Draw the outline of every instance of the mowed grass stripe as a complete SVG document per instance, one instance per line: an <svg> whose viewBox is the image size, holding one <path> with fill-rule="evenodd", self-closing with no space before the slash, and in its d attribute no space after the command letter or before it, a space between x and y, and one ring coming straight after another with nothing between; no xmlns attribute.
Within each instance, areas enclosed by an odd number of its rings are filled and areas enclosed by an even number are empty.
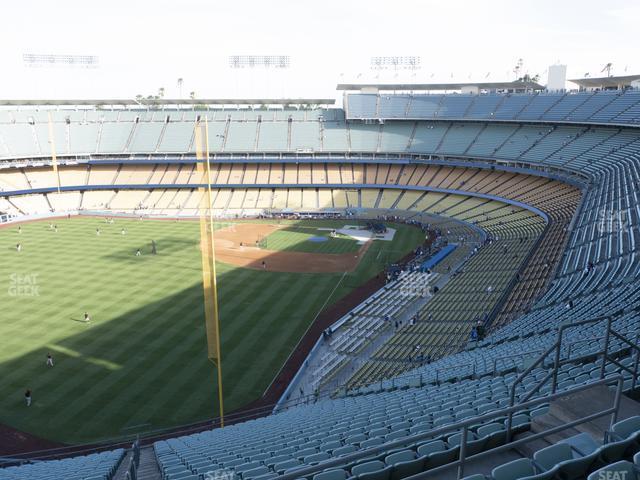
<svg viewBox="0 0 640 480"><path fill-rule="evenodd" d="M0 303L3 308L0 330L3 346L0 352L0 422L49 438L74 443L121 435L129 426L150 423L154 429L210 418L216 404L213 367L207 360L202 301L198 222L160 222L116 219L113 225L92 217L57 220L58 233L48 230L48 221L22 225L22 235L13 228L0 229L0 247L4 261L0 263ZM257 398L269 384L340 276L262 272L220 264L218 268L226 406L231 411ZM333 302L380 269L384 262L369 254L336 292ZM40 297L13 296L8 293L16 277L36 274ZM397 242L373 242L371 252L394 250L401 240L412 247L419 238L410 229L399 231ZM302 233L317 230L317 226L340 227L335 221L300 222ZM23 389L32 388L35 402L29 410L24 406ZM46 351L52 351L57 364L52 370L45 367ZM77 321L86 310L94 317L89 326ZM151 238L158 243L158 256L149 255ZM19 255L14 248L19 240L25 249ZM136 248L142 248L142 258L134 255ZM304 243L313 247L329 244ZM402 251L384 257L401 256Z"/></svg>
<svg viewBox="0 0 640 480"><path fill-rule="evenodd" d="M158 389L150 389L149 385L154 379L163 380L165 386L171 374L171 369L176 359L180 357L182 351L191 349L194 341L179 335L180 325L175 325L166 329L163 336L173 338L172 342L167 342L165 338L160 338L158 344L163 346L162 350L154 349L156 353L165 352L160 355L149 355L141 356L136 367L145 374L131 382L130 379L119 388L113 388L116 382L123 380L119 374L115 375L103 385L97 386L87 398L87 406L81 407L79 413L81 415L86 414L88 418L94 410L90 404L92 399L97 400L108 393L111 389L122 392L105 406L102 413L107 414L111 411L115 414L119 412L128 413L136 409L136 405L144 408L146 404L140 404L141 392L156 393ZM142 414L140 420L147 420ZM63 416L62 421L70 420ZM201 342L202 339L195 339Z"/></svg>
<svg viewBox="0 0 640 480"><path fill-rule="evenodd" d="M245 369L238 381L251 385L255 385L257 392L261 394L271 381L268 377L268 372L272 371L274 367L279 369L298 342L308 325L303 319L315 316L333 287L333 281L329 280L321 283L308 279L307 281L299 282L301 286L300 290L306 293L302 296L293 293L287 296L286 303L281 307L284 311L295 312L293 318L285 323L292 326L286 330L281 328L282 321L277 317L271 317L269 323L260 326L266 331L275 330L280 331L281 337L276 339L272 336L266 335L255 339L249 346L250 351L254 352L257 367ZM311 310L306 312L297 312L294 306L300 304L301 297L305 300L305 304L313 306ZM276 341L283 342L288 348L275 350ZM260 338L266 339L261 341Z"/></svg>

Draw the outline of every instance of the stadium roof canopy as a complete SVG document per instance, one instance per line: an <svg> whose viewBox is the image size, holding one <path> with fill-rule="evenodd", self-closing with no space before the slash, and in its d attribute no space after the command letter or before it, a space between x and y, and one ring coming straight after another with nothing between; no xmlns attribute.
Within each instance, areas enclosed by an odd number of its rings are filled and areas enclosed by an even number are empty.
<svg viewBox="0 0 640 480"><path fill-rule="evenodd" d="M37 100L0 100L0 106L56 106L60 105L87 106L140 106L144 107L149 106L166 106L171 105L182 106L191 105L195 106L226 105L259 105L263 106L278 105L331 105L335 104L335 99L307 99L303 98L289 99L167 99L163 98L153 99L145 99L138 100L130 99L110 99L56 100L51 99Z"/></svg>
<svg viewBox="0 0 640 480"><path fill-rule="evenodd" d="M336 90L347 90L396 91L440 91L473 89L494 91L499 90L509 90L513 91L528 90L544 90L543 86L535 82L525 81L514 81L510 82L496 82L442 83L404 84L338 84Z"/></svg>
<svg viewBox="0 0 640 480"><path fill-rule="evenodd" d="M576 84L581 88L590 89L600 88L601 89L618 89L631 86L632 82L636 82L640 81L640 75L628 75L624 76L616 76L592 78L570 79L569 81Z"/></svg>

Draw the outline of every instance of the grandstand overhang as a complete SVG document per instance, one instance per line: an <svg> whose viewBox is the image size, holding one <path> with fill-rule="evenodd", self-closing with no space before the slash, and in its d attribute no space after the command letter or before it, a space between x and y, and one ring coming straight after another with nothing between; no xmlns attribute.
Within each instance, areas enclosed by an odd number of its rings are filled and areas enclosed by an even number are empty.
<svg viewBox="0 0 640 480"><path fill-rule="evenodd" d="M177 99L154 98L150 99L82 99L56 100L52 99L28 100L0 100L0 106L117 106L150 107L183 106L206 107L213 106L217 107L226 106L255 106L259 107L280 106L310 106L335 105L335 99L304 98L260 99Z"/></svg>
<svg viewBox="0 0 640 480"><path fill-rule="evenodd" d="M338 84L336 89L343 91L353 91L367 93L390 92L431 92L458 91L466 93L501 92L543 91L545 87L535 82L527 81L513 81L511 82L491 82L447 83L421 83L409 84L405 83L389 84L374 84L370 83L354 84Z"/></svg>
<svg viewBox="0 0 640 480"><path fill-rule="evenodd" d="M592 78L570 79L569 81L577 85L580 89L587 90L625 89L631 87L640 86L640 74L636 75L616 76Z"/></svg>

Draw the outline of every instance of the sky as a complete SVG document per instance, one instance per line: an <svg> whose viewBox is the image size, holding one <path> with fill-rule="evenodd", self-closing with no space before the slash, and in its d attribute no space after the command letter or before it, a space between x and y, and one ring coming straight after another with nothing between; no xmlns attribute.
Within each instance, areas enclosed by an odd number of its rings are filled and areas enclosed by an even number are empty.
<svg viewBox="0 0 640 480"><path fill-rule="evenodd" d="M640 0L488 0L482 1L380 0L208 0L109 0L103 3L84 0L22 0L3 2L3 25L0 31L0 99L67 99L112 98L125 99L156 94L164 87L166 98L187 98L192 91L199 98L341 98L335 87L340 82L436 82L507 81L515 79L514 66L522 59L522 73L539 74L544 85L549 64L567 64L569 78L601 76L603 65L612 62L612 75L640 74L640 49L636 29L640 22ZM97 55L98 68L27 67L22 54ZM230 69L228 57L234 55L287 55L290 59L290 68L278 70L272 68ZM370 63L373 56L420 56L420 70L372 70Z"/></svg>

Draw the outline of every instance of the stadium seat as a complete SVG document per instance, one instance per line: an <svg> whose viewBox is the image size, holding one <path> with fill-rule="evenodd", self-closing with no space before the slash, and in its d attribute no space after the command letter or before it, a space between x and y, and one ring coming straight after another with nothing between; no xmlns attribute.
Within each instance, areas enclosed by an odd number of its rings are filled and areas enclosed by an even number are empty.
<svg viewBox="0 0 640 480"><path fill-rule="evenodd" d="M640 476L633 463L623 460L603 467L593 472L588 476L588 480L601 480L605 479L610 480L637 480Z"/></svg>
<svg viewBox="0 0 640 480"><path fill-rule="evenodd" d="M540 473L536 472L533 462L527 458L522 458L499 466L493 469L491 473L492 480L549 480L554 478L556 471L552 470Z"/></svg>
<svg viewBox="0 0 640 480"><path fill-rule="evenodd" d="M506 431L505 426L497 423L490 423L482 426L477 429L477 435L481 438L485 438L485 449L489 450L490 449L500 446L506 442Z"/></svg>
<svg viewBox="0 0 640 480"><path fill-rule="evenodd" d="M351 470L351 474L355 477L365 480L389 480L392 467L386 466L382 461L376 460L371 461L354 466Z"/></svg>
<svg viewBox="0 0 640 480"><path fill-rule="evenodd" d="M392 467L391 478L393 480L398 480L418 473L423 470L424 460L418 457L414 451L410 450L404 450L387 456L384 459L385 464Z"/></svg>
<svg viewBox="0 0 640 480"><path fill-rule="evenodd" d="M313 476L313 480L345 480L347 477L347 472L342 469L335 469L319 473Z"/></svg>
<svg viewBox="0 0 640 480"><path fill-rule="evenodd" d="M612 427L611 433L614 438L621 439L632 438L634 442L638 442L640 439L640 416L635 416L615 423Z"/></svg>
<svg viewBox="0 0 640 480"><path fill-rule="evenodd" d="M598 456L595 452L586 456L582 456L573 450L569 444L558 443L535 452L533 458L534 462L546 472L553 471L562 478L568 480L577 480L585 477L588 472L591 468Z"/></svg>

